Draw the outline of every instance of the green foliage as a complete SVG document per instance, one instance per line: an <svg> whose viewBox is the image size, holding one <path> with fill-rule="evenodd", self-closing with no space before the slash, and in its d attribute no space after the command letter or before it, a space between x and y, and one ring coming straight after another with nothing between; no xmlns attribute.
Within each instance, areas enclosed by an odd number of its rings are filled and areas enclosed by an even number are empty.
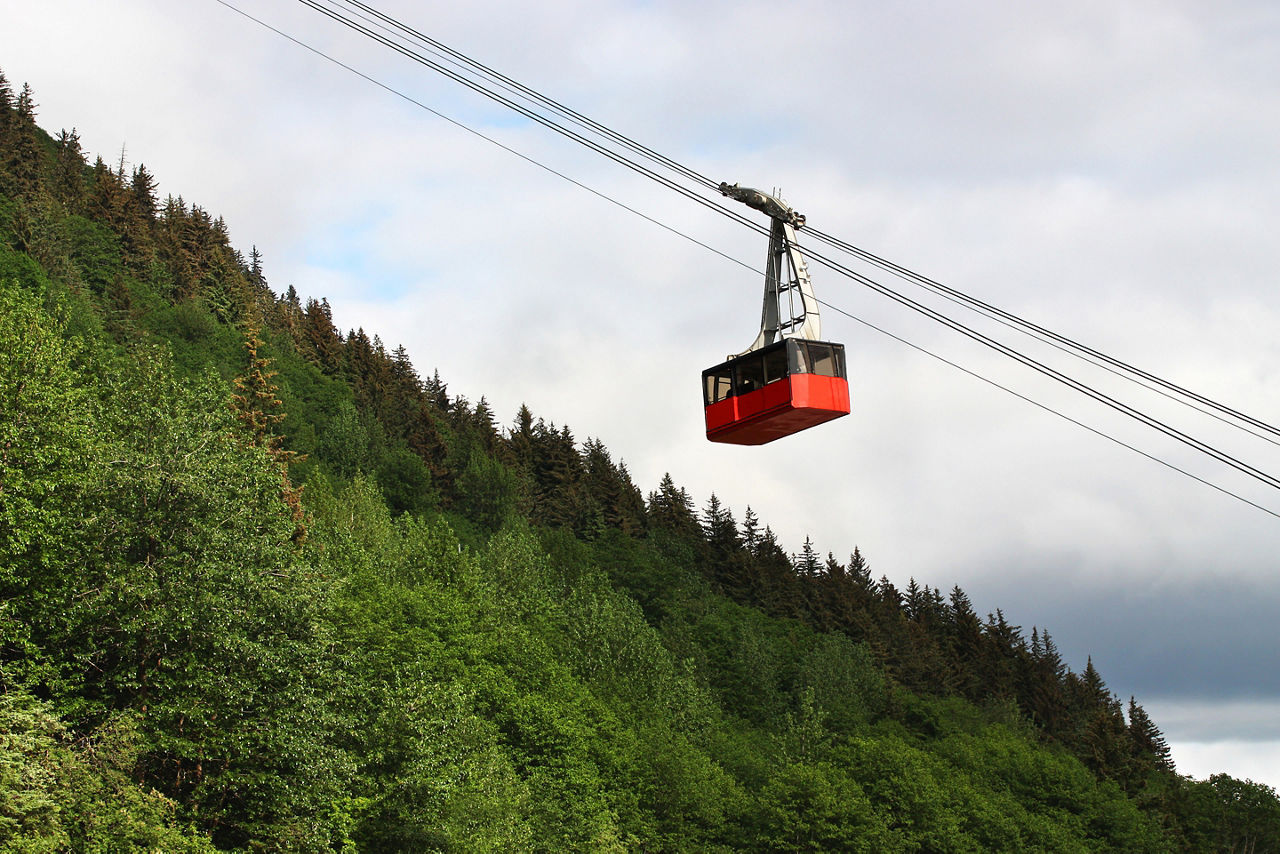
<svg viewBox="0 0 1280 854"><path fill-rule="evenodd" d="M361 415L350 401L342 401L335 416L320 435L316 450L316 456L327 464L338 475L349 478L361 474L373 474L385 447L385 435L377 422Z"/></svg>
<svg viewBox="0 0 1280 854"><path fill-rule="evenodd" d="M68 739L64 725L46 705L22 691L0 692L0 852L109 852L132 850L200 853L216 850L207 839L177 825L178 804L154 791L141 788L130 778L139 748L136 723L126 717L74 744Z"/></svg>
<svg viewBox="0 0 1280 854"><path fill-rule="evenodd" d="M6 850L56 851L69 845L69 838L60 821L61 806L57 796L58 782L56 768L47 758L60 747L61 722L26 694L0 694L0 847Z"/></svg>
<svg viewBox="0 0 1280 854"><path fill-rule="evenodd" d="M518 475L497 459L476 449L471 453L469 461L457 481L458 500L457 506L466 516L486 531L497 531L507 521L515 517L521 505L522 484Z"/></svg>
<svg viewBox="0 0 1280 854"><path fill-rule="evenodd" d="M1272 851L1280 849L1280 801L1272 787L1249 780L1241 781L1224 774L1214 774L1205 783L1193 784L1195 788L1207 789L1203 802L1213 819L1215 841L1220 850L1235 851Z"/></svg>
<svg viewBox="0 0 1280 854"><path fill-rule="evenodd" d="M82 280L98 294L105 294L110 285L123 270L119 237L107 226L76 214L67 218L67 229L70 239L70 256Z"/></svg>
<svg viewBox="0 0 1280 854"><path fill-rule="evenodd" d="M155 332L175 345L171 350L180 369L188 375L202 374L211 365L219 367L223 376L229 378L235 375L234 365L238 365L243 349L242 336L234 328L220 322L208 305L197 299L190 299L176 303L150 315L148 325Z"/></svg>
<svg viewBox="0 0 1280 854"><path fill-rule="evenodd" d="M14 250L4 243L0 243L0 280L7 283L18 284L30 288L38 288L42 290L48 286L48 278L44 270L28 254Z"/></svg>
<svg viewBox="0 0 1280 854"><path fill-rule="evenodd" d="M815 708L820 710L832 732L852 734L874 719L883 716L888 704L888 687L882 671L875 663L872 653L865 644L857 644L844 634L823 634L814 639L812 645L800 661L797 683L802 689L809 691Z"/></svg>
<svg viewBox="0 0 1280 854"><path fill-rule="evenodd" d="M86 495L96 489L89 461L101 455L103 441L96 427L97 401L76 377L72 362L81 356L81 348L59 336L62 325L42 312L36 294L0 280L0 364L0 601L6 605L0 612L4 657L24 662L35 671L44 659L40 649L32 644L32 626L14 606L39 604L44 582L64 571L66 556L76 551L81 523L78 512Z"/></svg>
<svg viewBox="0 0 1280 854"><path fill-rule="evenodd" d="M398 446L386 451L377 469L377 478L389 507L396 513L425 514L435 509L439 503L439 497L433 485L429 469L420 457L403 446Z"/></svg>
<svg viewBox="0 0 1280 854"><path fill-rule="evenodd" d="M58 338L58 325L37 313L30 297L8 288L0 294L0 323L17 358L2 362L0 384L5 396L3 479L0 579L8 625L6 656L15 656L17 678L57 694L59 712L79 726L92 727L126 710L136 711L147 747L138 758L154 785L176 798L204 806L204 820L224 838L311 835L301 818L331 790L336 757L316 739L323 731L294 732L282 721L325 721L312 672L317 635L310 610L317 595L290 547L277 470L261 449L247 449L235 440L235 422L219 383L190 388L176 381L161 359L143 352L128 370L99 378L76 364L94 355ZM232 816L248 807L248 812L273 816L271 828Z"/></svg>
<svg viewBox="0 0 1280 854"><path fill-rule="evenodd" d="M891 829L884 816L878 813L860 786L843 769L824 764L791 764L781 768L758 793L758 813L750 840L753 849L780 852L824 851L871 852L916 850L905 834Z"/></svg>

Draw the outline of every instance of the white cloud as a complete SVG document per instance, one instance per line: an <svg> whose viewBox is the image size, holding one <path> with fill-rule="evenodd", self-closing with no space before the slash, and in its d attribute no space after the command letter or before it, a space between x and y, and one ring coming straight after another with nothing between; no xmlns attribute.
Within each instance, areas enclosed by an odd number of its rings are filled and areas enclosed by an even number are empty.
<svg viewBox="0 0 1280 854"><path fill-rule="evenodd" d="M1203 780L1215 774L1224 773L1241 780L1250 780L1280 790L1280 741L1257 742L1253 741L1221 740L1204 742L1171 742L1171 752L1178 773Z"/></svg>
<svg viewBox="0 0 1280 854"><path fill-rule="evenodd" d="M1143 700L1142 706L1160 728L1170 746L1173 759L1179 773L1203 780L1216 773L1227 773L1238 779L1248 779L1280 789L1280 704L1273 699L1205 700L1160 699Z"/></svg>

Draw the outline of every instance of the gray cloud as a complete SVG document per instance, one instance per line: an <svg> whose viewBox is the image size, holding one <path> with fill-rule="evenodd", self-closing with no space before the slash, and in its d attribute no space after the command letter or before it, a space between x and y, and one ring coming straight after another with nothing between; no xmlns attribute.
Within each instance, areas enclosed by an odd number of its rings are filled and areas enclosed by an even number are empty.
<svg viewBox="0 0 1280 854"><path fill-rule="evenodd" d="M1040 563L975 584L971 594L977 603L998 603L1010 621L1023 621L1029 634L1031 621L1050 631L1068 663L1079 673L1090 655L1113 691L1127 700L1130 695L1188 702L1280 701L1280 593L1270 579L1250 578L1204 565L1194 578L1179 581L1177 568L1153 567L1139 579L1095 578L1086 585L1069 566ZM1280 732L1266 730L1270 738L1280 738Z"/></svg>

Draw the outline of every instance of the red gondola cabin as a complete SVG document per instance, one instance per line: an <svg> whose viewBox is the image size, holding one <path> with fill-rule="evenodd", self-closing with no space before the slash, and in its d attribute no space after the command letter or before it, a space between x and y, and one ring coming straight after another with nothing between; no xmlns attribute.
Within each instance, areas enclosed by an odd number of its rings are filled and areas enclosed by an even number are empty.
<svg viewBox="0 0 1280 854"><path fill-rule="evenodd" d="M707 438L714 442L753 445L764 444L850 413L850 403L843 344L788 338L726 361L702 372Z"/></svg>

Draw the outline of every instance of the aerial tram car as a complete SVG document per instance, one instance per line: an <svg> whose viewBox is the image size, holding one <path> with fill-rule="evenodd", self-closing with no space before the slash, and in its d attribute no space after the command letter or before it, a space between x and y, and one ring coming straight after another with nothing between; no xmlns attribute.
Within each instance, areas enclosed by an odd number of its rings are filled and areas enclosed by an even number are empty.
<svg viewBox="0 0 1280 854"><path fill-rule="evenodd" d="M806 219L778 198L757 190L721 183L720 192L769 215L772 219L761 328L755 342L746 350L703 372L703 389L707 438L714 442L759 446L850 413L844 345L821 340L820 314L804 258L796 244L795 229L802 227ZM780 310L785 296L787 312Z"/></svg>

